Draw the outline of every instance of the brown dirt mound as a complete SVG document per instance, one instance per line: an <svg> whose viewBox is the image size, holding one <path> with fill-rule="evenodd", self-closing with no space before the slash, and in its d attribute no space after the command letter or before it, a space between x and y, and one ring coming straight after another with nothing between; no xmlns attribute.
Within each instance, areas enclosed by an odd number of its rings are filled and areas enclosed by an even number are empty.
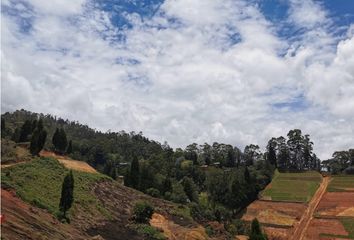
<svg viewBox="0 0 354 240"><path fill-rule="evenodd" d="M83 161L80 161L74 160L66 156L56 154L53 152L43 150L40 152L40 156L47 157L51 157L55 158L66 167L66 168L71 169L78 171L93 173L97 173L97 171L92 167L90 165Z"/></svg>
<svg viewBox="0 0 354 240"><path fill-rule="evenodd" d="M202 226L198 226L194 228L188 228L175 224L174 222L167 219L163 216L160 214L154 213L151 220L150 219L150 224L155 227L162 230L164 234L168 239L173 240L185 239L186 240L207 240L208 238L204 228Z"/></svg>
<svg viewBox="0 0 354 240"><path fill-rule="evenodd" d="M306 208L306 205L301 203L287 203L283 202L261 201L256 201L247 207L247 213L241 218L246 221L251 221L256 218L262 223L278 225L283 226L293 226L296 221L300 220L300 219Z"/></svg>

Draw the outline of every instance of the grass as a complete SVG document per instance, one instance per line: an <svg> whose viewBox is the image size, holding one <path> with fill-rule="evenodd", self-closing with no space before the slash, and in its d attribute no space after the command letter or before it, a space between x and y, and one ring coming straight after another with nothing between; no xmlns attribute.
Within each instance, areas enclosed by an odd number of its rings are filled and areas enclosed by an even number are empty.
<svg viewBox="0 0 354 240"><path fill-rule="evenodd" d="M345 229L348 232L348 236L350 239L354 239L354 218L350 217L346 217L348 218L340 218L340 220Z"/></svg>
<svg viewBox="0 0 354 240"><path fill-rule="evenodd" d="M333 174L332 179L327 189L328 192L342 192L347 191L349 190L345 190L350 188L354 190L354 175L334 175Z"/></svg>
<svg viewBox="0 0 354 240"><path fill-rule="evenodd" d="M8 187L15 189L18 196L28 203L33 204L41 208L47 209L51 214L57 214L59 210L59 204L63 179L69 170L67 169L54 158L38 158L30 162L13 166L2 170L2 185ZM69 213L69 214L77 208L80 208L93 214L98 212L109 218L109 213L102 207L99 201L91 192L91 185L98 181L109 178L101 174L96 174L73 171L74 177L74 203Z"/></svg>
<svg viewBox="0 0 354 240"><path fill-rule="evenodd" d="M157 229L147 224L133 224L132 223L131 228L135 230L140 234L145 236L144 240L145 239L150 240L163 240L167 239L162 232L161 232Z"/></svg>
<svg viewBox="0 0 354 240"><path fill-rule="evenodd" d="M307 202L311 199L314 194L319 186L322 179L321 175L317 172L311 171L299 173L280 173L276 171L273 179L270 186L261 193L265 197L271 197L273 201Z"/></svg>

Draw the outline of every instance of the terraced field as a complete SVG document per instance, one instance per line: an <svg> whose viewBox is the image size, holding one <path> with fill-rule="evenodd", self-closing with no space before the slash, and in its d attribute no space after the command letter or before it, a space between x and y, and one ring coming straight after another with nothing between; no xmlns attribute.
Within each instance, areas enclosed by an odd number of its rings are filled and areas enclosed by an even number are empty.
<svg viewBox="0 0 354 240"><path fill-rule="evenodd" d="M296 233L301 236L301 231L299 232L299 226L307 225L312 215L310 208L314 211L321 195L317 190L321 189L323 195L327 185L324 182L328 183L327 179L323 179L321 175L317 172L311 171L312 172L294 173L282 173L276 172L272 181L262 193L261 195L261 199L254 202L248 207L245 215L241 218L246 221L250 221L256 217L261 222L264 227L264 229L268 235L269 239L290 239ZM317 202L311 201L315 193L317 196Z"/></svg>
<svg viewBox="0 0 354 240"><path fill-rule="evenodd" d="M322 198L316 210L308 228L305 239L354 239L354 175L339 175L337 176L332 176L332 179L327 189L327 191Z"/></svg>
<svg viewBox="0 0 354 240"><path fill-rule="evenodd" d="M352 175L336 175L338 176L333 176L332 181L331 181L327 190L329 192L354 192L354 176Z"/></svg>
<svg viewBox="0 0 354 240"><path fill-rule="evenodd" d="M312 172L294 173L282 173L276 172L274 178L269 186L263 191L262 195L262 199L267 200L279 201L294 202L308 202L312 197L321 183L322 177L318 172L310 171Z"/></svg>

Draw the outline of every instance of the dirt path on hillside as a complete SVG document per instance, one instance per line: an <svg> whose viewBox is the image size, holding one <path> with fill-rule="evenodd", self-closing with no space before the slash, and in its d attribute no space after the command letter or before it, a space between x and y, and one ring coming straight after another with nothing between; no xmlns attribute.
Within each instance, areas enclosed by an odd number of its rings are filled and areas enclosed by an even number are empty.
<svg viewBox="0 0 354 240"><path fill-rule="evenodd" d="M18 162L9 164L1 164L1 169L9 167L20 164L28 163L30 161L22 161Z"/></svg>
<svg viewBox="0 0 354 240"><path fill-rule="evenodd" d="M319 188L318 189L308 205L308 207L305 212L300 221L295 228L295 230L293 234L291 239L294 240L300 240L304 239L304 237L310 222L313 217L313 214L326 190L327 187L330 179L330 177L324 177Z"/></svg>

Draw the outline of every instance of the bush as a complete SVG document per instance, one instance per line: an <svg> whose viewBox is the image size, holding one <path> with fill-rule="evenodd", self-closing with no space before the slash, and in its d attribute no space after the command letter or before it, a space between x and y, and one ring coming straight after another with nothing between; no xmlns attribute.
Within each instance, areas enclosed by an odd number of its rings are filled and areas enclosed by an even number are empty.
<svg viewBox="0 0 354 240"><path fill-rule="evenodd" d="M244 221L240 219L235 219L230 223L226 225L225 226L226 230L233 235L244 235L246 231L246 225Z"/></svg>
<svg viewBox="0 0 354 240"><path fill-rule="evenodd" d="M174 185L173 183L172 189L171 200L176 203L180 203L184 204L187 203L188 198L185 192L184 193L183 185L182 187L181 183L175 183Z"/></svg>
<svg viewBox="0 0 354 240"><path fill-rule="evenodd" d="M136 223L148 223L152 216L154 212L154 210L153 206L150 205L150 203L144 201L140 201L136 203L133 210L133 218Z"/></svg>
<svg viewBox="0 0 354 240"><path fill-rule="evenodd" d="M143 239L152 240L163 240L167 239L160 231L153 227L147 224L134 224L133 227L137 232L143 235L144 235L145 238Z"/></svg>
<svg viewBox="0 0 354 240"><path fill-rule="evenodd" d="M146 193L151 196L154 197L160 197L160 191L158 189L152 188L150 188L146 190Z"/></svg>

